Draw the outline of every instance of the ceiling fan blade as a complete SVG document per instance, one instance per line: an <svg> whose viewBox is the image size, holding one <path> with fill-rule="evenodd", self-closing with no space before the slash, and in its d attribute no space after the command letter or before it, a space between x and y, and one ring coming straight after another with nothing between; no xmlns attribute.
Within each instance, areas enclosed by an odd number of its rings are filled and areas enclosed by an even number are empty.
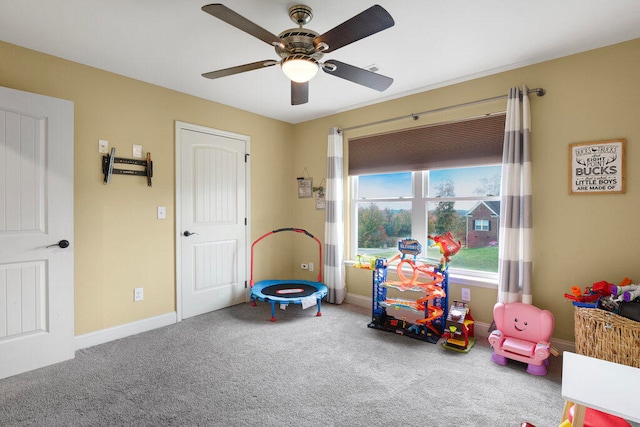
<svg viewBox="0 0 640 427"><path fill-rule="evenodd" d="M335 60L330 60L325 62L322 68L326 73L336 76L381 92L385 90L393 83L393 79L382 75ZM331 70L332 69L335 65L335 69Z"/></svg>
<svg viewBox="0 0 640 427"><path fill-rule="evenodd" d="M299 83L291 81L291 105L299 105L304 104L308 102L308 98L309 82Z"/></svg>
<svg viewBox="0 0 640 427"><path fill-rule="evenodd" d="M375 5L364 11L314 39L314 44L316 47L321 43L325 43L329 47L322 52L331 52L359 40L391 27L396 23L391 16L385 9L378 5Z"/></svg>
<svg viewBox="0 0 640 427"><path fill-rule="evenodd" d="M271 66L278 64L278 61L270 60L266 60L242 65L219 70L203 73L202 76L206 78L213 79L223 77L257 69L263 68Z"/></svg>
<svg viewBox="0 0 640 427"><path fill-rule="evenodd" d="M210 4L202 7L201 9L205 12L251 35L271 45L282 45L280 38L232 10L221 4Z"/></svg>

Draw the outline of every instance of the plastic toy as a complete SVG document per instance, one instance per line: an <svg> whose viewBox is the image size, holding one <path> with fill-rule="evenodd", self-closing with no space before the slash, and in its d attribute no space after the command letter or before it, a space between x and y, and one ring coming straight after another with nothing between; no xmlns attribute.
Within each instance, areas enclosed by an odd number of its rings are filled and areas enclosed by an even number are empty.
<svg viewBox="0 0 640 427"><path fill-rule="evenodd" d="M402 261L413 262L414 264L417 260L417 256L422 252L422 246L417 240L413 239L403 239L398 242L398 249L400 253L394 256L388 263L392 263L400 259ZM407 255L413 255L413 260L407 258Z"/></svg>
<svg viewBox="0 0 640 427"><path fill-rule="evenodd" d="M628 302L632 301L640 296L640 285L634 284L628 284L630 285L619 286L611 285L611 294L616 297L615 300Z"/></svg>
<svg viewBox="0 0 640 427"><path fill-rule="evenodd" d="M422 251L422 246L416 239L405 239L398 242L399 254L393 257L389 262L381 257L376 260L375 269L373 273L373 293L372 322L367 326L388 331L435 343L438 341L442 333L447 311L446 291L448 284L448 276L445 270L441 270L438 266L417 261L417 257ZM426 295L414 300L388 297L386 292L391 289L401 292L418 292ZM392 316L386 309L403 310L419 314L417 319L407 322L405 315L401 321ZM387 274L389 263L400 260L397 267L398 280L387 280Z"/></svg>
<svg viewBox="0 0 640 427"><path fill-rule="evenodd" d="M611 285L610 290L612 296L616 296L617 297L627 291L632 291L639 287L635 284L629 284L627 285Z"/></svg>
<svg viewBox="0 0 640 427"><path fill-rule="evenodd" d="M583 427L631 427L631 424L622 418L611 414L609 414L586 406L585 410L583 423ZM567 418L559 427L571 426L573 422L575 411L575 405L572 405L568 411Z"/></svg>
<svg viewBox="0 0 640 427"><path fill-rule="evenodd" d="M507 365L507 358L529 364L526 371L533 375L546 375L547 371L548 359L552 353L550 342L554 327L554 318L552 313L529 304L517 302L513 303L496 303L494 307L494 319L497 329L492 332L489 337L489 342L493 349L491 360L500 365Z"/></svg>
<svg viewBox="0 0 640 427"><path fill-rule="evenodd" d="M571 289L571 294L565 293L564 297L578 303L589 303L597 301L601 295L598 293L589 291L587 287L585 290L586 295L582 293L581 289L577 286L573 286Z"/></svg>
<svg viewBox="0 0 640 427"><path fill-rule="evenodd" d="M369 269L374 269L375 267L375 258L362 255L356 255L356 259L353 266L354 268Z"/></svg>
<svg viewBox="0 0 640 427"><path fill-rule="evenodd" d="M456 254L460 250L462 245L460 241L456 242L453 236L450 231L448 231L442 235L427 235L428 238L434 241L434 246L438 246L440 250L442 257L441 262L444 266L450 261L450 257Z"/></svg>
<svg viewBox="0 0 640 427"><path fill-rule="evenodd" d="M578 286L571 287L571 294L567 293L563 294L565 298L571 300L575 306L596 308L597 303L600 298L611 294L611 289L616 287L607 281L601 281L593 284L589 287L585 287L584 294Z"/></svg>
<svg viewBox="0 0 640 427"><path fill-rule="evenodd" d="M414 262L416 260L418 255L422 252L422 246L417 240L413 239L404 239L398 242L398 248L402 255L402 259L405 259L405 255L413 255Z"/></svg>
<svg viewBox="0 0 640 427"><path fill-rule="evenodd" d="M304 234L317 242L319 247L319 261L318 265L322 267L322 244L318 239L306 230L295 228L281 228L267 233L260 237L252 244L251 249L250 297L252 306L256 306L256 300L271 303L271 321L275 323L275 304L277 303L285 307L289 304L298 304L305 308L317 304L317 312L316 316L321 316L321 300L328 294L328 289L326 285L322 283L322 268L318 268L317 282L306 281L302 280L266 280L260 281L254 284L253 276L254 256L254 246L263 239L278 232L289 231Z"/></svg>
<svg viewBox="0 0 640 427"><path fill-rule="evenodd" d="M387 281L386 286L394 286L403 291L409 290L422 291L433 291L433 285L440 283L443 279L442 275L436 271L438 267L430 264L416 263L414 260L404 259L398 263L396 271L400 281ZM418 279L421 274L431 279L429 282L425 283L418 282ZM404 273L403 269L406 265L413 272L409 279Z"/></svg>
<svg viewBox="0 0 640 427"><path fill-rule="evenodd" d="M640 297L640 286L632 290L627 291L623 292L623 300L626 302L630 302L634 300L639 297Z"/></svg>
<svg viewBox="0 0 640 427"><path fill-rule="evenodd" d="M612 284L610 286L610 294L613 295L617 296L618 295L617 288L620 287L628 286L633 284L631 279L627 278L626 276L617 286Z"/></svg>
<svg viewBox="0 0 640 427"><path fill-rule="evenodd" d="M444 340L442 347L465 353L469 352L475 343L474 328L475 321L471 315L470 309L465 302L459 301L454 301L454 303L450 308L445 327L445 331L442 337Z"/></svg>
<svg viewBox="0 0 640 427"><path fill-rule="evenodd" d="M596 292L603 296L606 296L611 294L611 286L612 286L609 282L603 281L602 281L594 283L589 289L593 292Z"/></svg>

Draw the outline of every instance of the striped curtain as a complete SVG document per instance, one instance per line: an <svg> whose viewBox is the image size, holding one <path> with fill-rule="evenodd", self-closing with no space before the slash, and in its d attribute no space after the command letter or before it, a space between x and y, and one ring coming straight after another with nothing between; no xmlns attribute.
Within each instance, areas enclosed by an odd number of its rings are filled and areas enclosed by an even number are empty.
<svg viewBox="0 0 640 427"><path fill-rule="evenodd" d="M340 304L345 300L346 292L344 257L344 207L343 174L343 138L339 128L330 128L328 138L328 148L327 171L325 198L326 205L325 218L325 236L324 281L329 289L327 301L331 303Z"/></svg>
<svg viewBox="0 0 640 427"><path fill-rule="evenodd" d="M530 116L528 88L524 85L522 92L516 87L510 89L508 96L502 164L500 222L499 235L500 239L499 254L499 289L498 301L503 303L516 302L532 303L531 286L532 262L532 230L533 232L531 205L532 198L531 177Z"/></svg>

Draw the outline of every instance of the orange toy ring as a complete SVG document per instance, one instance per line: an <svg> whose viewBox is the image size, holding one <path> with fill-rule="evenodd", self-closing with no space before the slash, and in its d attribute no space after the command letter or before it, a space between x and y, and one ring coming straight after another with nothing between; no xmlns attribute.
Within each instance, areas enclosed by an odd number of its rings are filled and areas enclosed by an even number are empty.
<svg viewBox="0 0 640 427"><path fill-rule="evenodd" d="M398 263L397 268L397 274L403 284L411 284L415 282L418 276L419 272L416 268L415 264L411 260L407 259L403 259ZM403 263L407 263L411 266L413 274L411 280L407 280L402 271L402 267Z"/></svg>

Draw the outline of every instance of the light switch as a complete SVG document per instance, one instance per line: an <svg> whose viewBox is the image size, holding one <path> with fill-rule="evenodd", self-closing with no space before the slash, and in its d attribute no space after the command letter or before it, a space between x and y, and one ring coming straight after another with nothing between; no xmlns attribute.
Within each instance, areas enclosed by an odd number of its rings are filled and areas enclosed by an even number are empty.
<svg viewBox="0 0 640 427"><path fill-rule="evenodd" d="M157 219L166 219L166 207L162 206L158 206L157 209Z"/></svg>
<svg viewBox="0 0 640 427"><path fill-rule="evenodd" d="M135 145L135 144L133 145L132 154L133 158L142 158L142 145Z"/></svg>

